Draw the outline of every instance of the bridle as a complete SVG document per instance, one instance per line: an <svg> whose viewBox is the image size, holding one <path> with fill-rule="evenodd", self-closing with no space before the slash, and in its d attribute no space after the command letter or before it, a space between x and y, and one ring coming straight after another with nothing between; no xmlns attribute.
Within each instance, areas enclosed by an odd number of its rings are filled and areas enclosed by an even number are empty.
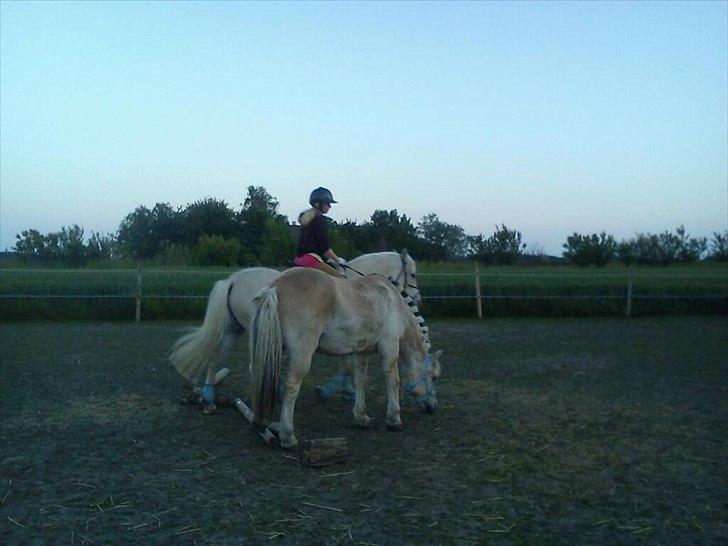
<svg viewBox="0 0 728 546"><path fill-rule="evenodd" d="M399 288L400 278L404 277L402 285L402 291L405 292L407 288L411 288L418 291L420 290L416 284L410 284L408 281L407 265L405 256L400 254L401 265L401 269L399 273L396 278L392 279L391 277L389 278L390 282ZM412 273L411 277L416 280L416 275Z"/></svg>
<svg viewBox="0 0 728 546"><path fill-rule="evenodd" d="M428 353L426 353L421 372L415 380L405 386L405 392L410 395L415 396L415 390L420 384L424 384L425 388L425 393L416 398L416 403L420 405L426 404L435 394L435 390L434 383L430 375L430 371L432 366L432 356Z"/></svg>

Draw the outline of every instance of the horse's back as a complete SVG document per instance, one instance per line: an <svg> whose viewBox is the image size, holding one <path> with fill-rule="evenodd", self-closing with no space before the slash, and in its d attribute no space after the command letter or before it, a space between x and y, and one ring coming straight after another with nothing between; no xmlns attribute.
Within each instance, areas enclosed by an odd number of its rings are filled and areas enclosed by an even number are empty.
<svg viewBox="0 0 728 546"><path fill-rule="evenodd" d="M303 314L304 316L314 314L318 315L325 312L330 312L334 304L334 284L335 278L319 270L311 268L294 267L285 271L276 278L272 285L276 289L282 316Z"/></svg>
<svg viewBox="0 0 728 546"><path fill-rule="evenodd" d="M398 302L399 295L386 278L380 275L369 275L351 280L332 277L320 271L306 268L293 268L280 275L271 286L276 288L280 318L284 335L288 340L309 338L319 345L319 349L330 354L347 354L369 350L381 336Z"/></svg>
<svg viewBox="0 0 728 546"><path fill-rule="evenodd" d="M271 284L281 273L274 269L259 267L253 267L241 270L234 273L229 277L231 284L228 301L231 309L242 326L247 327L256 311L253 303L253 299L258 292L263 288Z"/></svg>
<svg viewBox="0 0 728 546"><path fill-rule="evenodd" d="M355 270L366 275L374 273L389 275L399 267L401 263L399 253L387 251L375 253L365 254L351 260L347 263Z"/></svg>

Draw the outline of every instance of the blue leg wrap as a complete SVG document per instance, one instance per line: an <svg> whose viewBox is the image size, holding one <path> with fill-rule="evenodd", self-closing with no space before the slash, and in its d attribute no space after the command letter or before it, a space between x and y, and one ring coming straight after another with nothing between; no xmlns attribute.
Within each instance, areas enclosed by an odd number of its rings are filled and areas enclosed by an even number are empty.
<svg viewBox="0 0 728 546"><path fill-rule="evenodd" d="M346 400L351 401L355 401L355 390L352 377L349 373L342 372L344 376L342 384L342 392Z"/></svg>
<svg viewBox="0 0 728 546"><path fill-rule="evenodd" d="M323 385L315 387L318 395L322 400L327 401L335 394L339 392L346 392L346 381L349 376L344 371L339 371L334 375ZM353 395L353 389L351 391Z"/></svg>
<svg viewBox="0 0 728 546"><path fill-rule="evenodd" d="M201 391L202 398L205 403L210 404L214 403L215 399L215 388L213 384L204 384Z"/></svg>

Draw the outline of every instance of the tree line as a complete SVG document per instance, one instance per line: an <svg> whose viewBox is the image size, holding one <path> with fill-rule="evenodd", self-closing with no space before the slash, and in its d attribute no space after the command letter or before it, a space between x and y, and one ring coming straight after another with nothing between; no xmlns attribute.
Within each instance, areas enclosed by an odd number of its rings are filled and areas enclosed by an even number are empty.
<svg viewBox="0 0 728 546"><path fill-rule="evenodd" d="M289 265L295 252L297 229L279 210L279 202L261 186L248 186L246 197L236 210L223 200L206 198L176 209L167 203L157 203L151 208L140 206L124 217L115 233L105 234L94 232L86 239L84 229L76 225L62 228L60 232L43 234L31 228L16 235L15 252L21 261L79 266L91 262L114 260L141 260L167 264L218 265L222 266ZM442 221L435 212L427 214L416 224L407 216L395 210L375 210L370 219L361 224L349 220L330 223L331 244L339 255L353 257L365 253L406 248L419 260L440 261L472 260L485 264L545 263L564 260L574 264L603 266L614 261L630 264L656 264L685 263L706 259L728 261L728 232L714 233L712 239L690 237L682 225L673 233L666 231L660 234L638 233L631 239L618 242L608 234L573 234L568 237L560 260L536 251L527 251L521 232L504 225L496 226L492 234L468 235L462 227Z"/></svg>

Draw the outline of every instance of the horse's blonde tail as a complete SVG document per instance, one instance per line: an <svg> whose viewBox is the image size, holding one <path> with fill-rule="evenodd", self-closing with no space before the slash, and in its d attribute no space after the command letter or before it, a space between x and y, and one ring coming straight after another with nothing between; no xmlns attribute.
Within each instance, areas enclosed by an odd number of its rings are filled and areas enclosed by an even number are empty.
<svg viewBox="0 0 728 546"><path fill-rule="evenodd" d="M275 287L270 287L262 290L254 300L255 312L250 331L250 389L252 408L258 421L265 423L271 420L278 398L278 387L283 349L281 328L278 310L278 299Z"/></svg>
<svg viewBox="0 0 728 546"><path fill-rule="evenodd" d="M209 297L205 318L201 327L195 328L178 339L173 345L170 360L180 374L191 381L195 381L204 367L209 366L226 332L232 325L234 319L231 317L228 305L228 296L231 285L230 278L215 283Z"/></svg>

